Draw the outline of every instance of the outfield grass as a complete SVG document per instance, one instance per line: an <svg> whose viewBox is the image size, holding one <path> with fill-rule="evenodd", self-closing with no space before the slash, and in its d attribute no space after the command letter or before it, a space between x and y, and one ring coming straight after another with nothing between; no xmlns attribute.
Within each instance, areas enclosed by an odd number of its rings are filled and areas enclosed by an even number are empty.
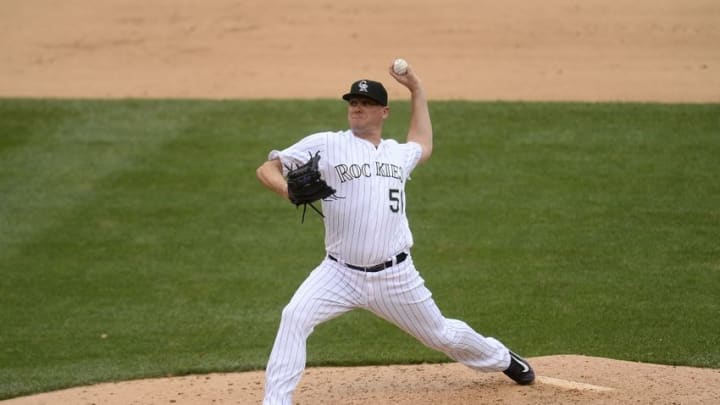
<svg viewBox="0 0 720 405"><path fill-rule="evenodd" d="M339 101L89 101L0 99L0 398L94 382L150 376L259 369L265 365L283 305L323 254L321 221L311 214L301 226L299 212L260 186L253 173L272 148L283 147L314 131L345 128L345 106ZM415 171L408 187L408 211L416 242L414 258L443 312L474 325L483 334L496 336L526 356L572 353L668 364L720 368L720 105L433 102L431 106L436 137L433 159ZM387 324L363 312L355 312L318 327L309 341L310 365L336 365L431 362L448 361ZM386 134L402 134L407 124L407 103L395 102Z"/></svg>

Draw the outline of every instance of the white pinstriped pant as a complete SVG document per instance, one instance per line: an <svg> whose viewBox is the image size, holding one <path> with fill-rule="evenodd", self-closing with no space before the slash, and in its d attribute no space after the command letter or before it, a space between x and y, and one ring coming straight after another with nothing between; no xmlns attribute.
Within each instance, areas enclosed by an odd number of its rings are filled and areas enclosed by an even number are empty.
<svg viewBox="0 0 720 405"><path fill-rule="evenodd" d="M510 360L508 349L499 341L490 337L483 337L462 321L444 318L413 264L412 257L408 257L403 263L376 273L367 273L352 269L326 258L304 281L283 311L280 325L266 370L264 405L291 405L293 393L305 368L307 339L317 325L356 308L363 308L396 325L429 347L442 352L454 360L479 371L502 371L508 367Z"/></svg>

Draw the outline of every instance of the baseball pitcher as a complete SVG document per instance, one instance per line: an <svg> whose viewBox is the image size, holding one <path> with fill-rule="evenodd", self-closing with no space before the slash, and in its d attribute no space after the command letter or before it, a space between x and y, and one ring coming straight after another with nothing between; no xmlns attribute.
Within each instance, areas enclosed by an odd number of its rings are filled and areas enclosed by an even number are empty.
<svg viewBox="0 0 720 405"><path fill-rule="evenodd" d="M390 114L386 89L380 82L365 79L356 81L342 97L347 103L348 130L314 133L284 149L271 151L267 161L257 169L257 176L263 185L298 206L320 202L325 230L325 257L300 286L282 312L281 320L266 370L264 405L289 405L306 364L306 340L317 325L357 308L365 309L394 324L426 345L475 370L486 372L503 372L521 386L533 383L535 375L528 362L511 351L495 338L482 336L463 321L444 317L415 267L411 253L413 238L406 214L405 184L414 168L430 158L433 148L433 133L425 91L417 74L404 62L399 70L397 61L389 69L389 75L410 91L412 108L408 134L404 143L382 138L383 124Z"/></svg>

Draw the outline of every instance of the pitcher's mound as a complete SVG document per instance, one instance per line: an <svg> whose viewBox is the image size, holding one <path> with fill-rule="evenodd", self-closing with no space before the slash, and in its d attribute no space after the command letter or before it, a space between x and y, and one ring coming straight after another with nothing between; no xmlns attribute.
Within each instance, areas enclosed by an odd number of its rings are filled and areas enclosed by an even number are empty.
<svg viewBox="0 0 720 405"><path fill-rule="evenodd" d="M720 404L720 370L665 366L572 355L530 358L538 376L533 386L518 386L501 373L478 373L457 363L392 366L314 368L307 369L295 395L295 404L415 405L423 404ZM264 372L248 372L163 378L103 384L29 396L3 401L4 405L75 404L81 405L180 404L261 404Z"/></svg>

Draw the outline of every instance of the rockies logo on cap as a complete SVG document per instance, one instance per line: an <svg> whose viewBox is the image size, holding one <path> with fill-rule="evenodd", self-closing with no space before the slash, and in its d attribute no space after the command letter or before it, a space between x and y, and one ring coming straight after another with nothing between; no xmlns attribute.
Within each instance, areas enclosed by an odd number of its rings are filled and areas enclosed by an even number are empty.
<svg viewBox="0 0 720 405"><path fill-rule="evenodd" d="M348 102L353 96L362 96L374 100L383 106L387 106L388 100L387 92L382 83L366 79L362 79L355 82L351 85L350 92L341 97Z"/></svg>

